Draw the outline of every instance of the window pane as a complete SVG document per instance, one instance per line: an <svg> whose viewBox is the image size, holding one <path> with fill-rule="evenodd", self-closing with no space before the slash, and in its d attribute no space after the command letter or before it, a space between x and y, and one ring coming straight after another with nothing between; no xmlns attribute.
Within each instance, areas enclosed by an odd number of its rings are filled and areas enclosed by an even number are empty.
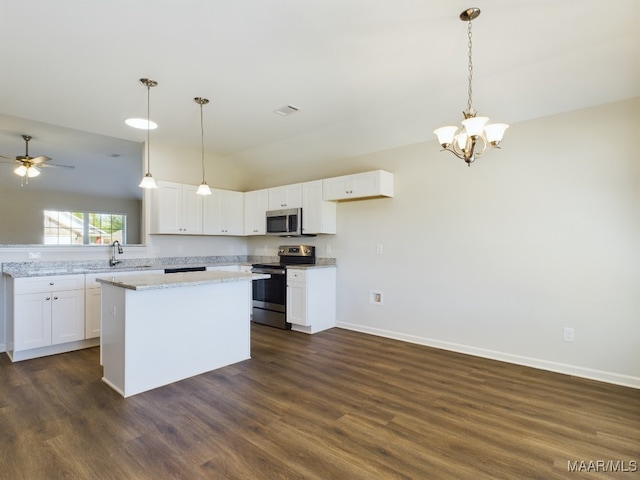
<svg viewBox="0 0 640 480"><path fill-rule="evenodd" d="M124 244L126 224L126 216L121 214L101 213L68 212L44 211L44 244L111 244L115 239Z"/></svg>

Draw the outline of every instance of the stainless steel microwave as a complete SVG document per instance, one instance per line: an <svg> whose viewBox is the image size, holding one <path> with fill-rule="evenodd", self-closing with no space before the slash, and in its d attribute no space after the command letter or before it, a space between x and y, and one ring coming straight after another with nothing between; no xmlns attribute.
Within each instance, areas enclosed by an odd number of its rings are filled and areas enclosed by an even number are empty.
<svg viewBox="0 0 640 480"><path fill-rule="evenodd" d="M293 208L291 209L287 209L267 211L266 214L266 235L291 236L302 236L302 208Z"/></svg>

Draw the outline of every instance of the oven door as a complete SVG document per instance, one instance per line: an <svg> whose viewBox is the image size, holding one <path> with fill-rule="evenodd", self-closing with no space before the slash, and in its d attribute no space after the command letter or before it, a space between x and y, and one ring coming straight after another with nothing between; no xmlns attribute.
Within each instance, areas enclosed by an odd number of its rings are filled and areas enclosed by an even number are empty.
<svg viewBox="0 0 640 480"><path fill-rule="evenodd" d="M270 274L272 278L257 280L253 281L253 303L254 307L283 312L285 312L286 302L286 270L283 268L275 268L253 267L251 272Z"/></svg>

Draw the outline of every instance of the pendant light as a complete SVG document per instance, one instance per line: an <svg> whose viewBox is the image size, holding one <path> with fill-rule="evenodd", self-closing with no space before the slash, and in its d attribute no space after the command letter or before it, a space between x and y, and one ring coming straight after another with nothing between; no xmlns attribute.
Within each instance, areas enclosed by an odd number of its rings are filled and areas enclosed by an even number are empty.
<svg viewBox="0 0 640 480"><path fill-rule="evenodd" d="M489 119L485 117L476 117L476 112L472 106L472 80L473 74L472 51L472 20L480 16L480 8L469 8L460 14L460 20L467 22L468 48L468 96L467 109L463 111L464 119L460 128L456 126L447 126L439 128L434 131L443 149L452 153L466 162L469 166L479 157L492 148L498 148L508 124L494 124L486 125Z"/></svg>
<svg viewBox="0 0 640 480"><path fill-rule="evenodd" d="M204 151L204 138L203 115L203 106L209 103L208 99L200 97L195 97L194 100L196 103L200 105L200 113L201 135L201 156L202 178L202 182L198 188L195 194L202 195L211 195L212 193L210 188L205 180L205 174Z"/></svg>
<svg viewBox="0 0 640 480"><path fill-rule="evenodd" d="M158 85L158 82L147 78L143 78L139 80L141 84L147 87L147 140L146 144L147 150L147 170L145 175L139 185L139 187L146 189L153 189L158 187L150 171L150 132L151 128L150 115L150 88Z"/></svg>

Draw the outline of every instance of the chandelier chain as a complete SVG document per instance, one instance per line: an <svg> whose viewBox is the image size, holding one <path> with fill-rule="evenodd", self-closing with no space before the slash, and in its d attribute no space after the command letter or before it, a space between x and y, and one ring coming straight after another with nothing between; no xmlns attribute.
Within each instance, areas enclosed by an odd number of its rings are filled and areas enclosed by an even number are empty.
<svg viewBox="0 0 640 480"><path fill-rule="evenodd" d="M473 21L469 20L467 29L468 39L468 103L467 107L469 112L472 112L472 82L473 74L472 51L472 22Z"/></svg>

